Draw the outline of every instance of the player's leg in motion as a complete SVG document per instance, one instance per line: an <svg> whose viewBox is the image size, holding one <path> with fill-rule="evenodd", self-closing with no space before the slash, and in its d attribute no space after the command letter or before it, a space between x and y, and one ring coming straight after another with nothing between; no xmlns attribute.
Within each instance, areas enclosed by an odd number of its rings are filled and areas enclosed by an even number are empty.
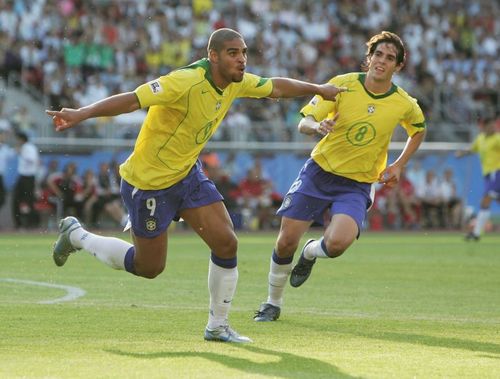
<svg viewBox="0 0 500 379"><path fill-rule="evenodd" d="M311 222L293 219L283 216L281 222L280 231L270 261L270 267L268 277L268 296L266 302L262 303L259 309L254 316L254 320L260 322L277 320L280 316L284 290L290 273L292 268L293 257L301 238L310 226Z"/></svg>
<svg viewBox="0 0 500 379"><path fill-rule="evenodd" d="M124 270L136 275L148 278L154 278L164 270L166 258L167 244L167 233L164 232L153 238L144 238L138 237L131 233L134 241L134 245L119 238L99 236L84 229L76 218L72 217L68 217L60 221L60 232L59 237L54 246L53 257L56 265L61 266L65 264L67 259L70 254L82 249L88 252L102 262L115 269Z"/></svg>
<svg viewBox="0 0 500 379"><path fill-rule="evenodd" d="M176 194L180 189L153 191L139 191L125 182L122 185L122 196L131 217L135 222L132 229L133 244L117 238L100 236L85 230L76 218L70 216L60 221L60 233L53 250L53 257L56 265L60 266L64 265L69 255L81 249L85 250L107 265L115 269L125 270L133 274L148 278L154 278L164 270L167 251L167 234L166 230L172 219L176 209L177 204L175 200L171 203L166 202L167 198L176 198Z"/></svg>
<svg viewBox="0 0 500 379"><path fill-rule="evenodd" d="M229 326L228 317L238 281L237 256L237 240L230 217L222 201L218 201L209 205L184 210L179 214L204 241L212 251L209 261L208 286L210 296L208 321L205 331L204 338L210 341L233 342L242 343L251 342L250 338L240 335Z"/></svg>
<svg viewBox="0 0 500 379"><path fill-rule="evenodd" d="M317 258L335 258L341 255L355 240L359 232L358 225L352 217L345 214L334 214L330 223L325 232L323 237L318 240L311 240L307 241L303 248L300 256L298 262L292 270L290 278L290 284L294 287L298 287L304 283L310 275L313 266Z"/></svg>
<svg viewBox="0 0 500 379"><path fill-rule="evenodd" d="M476 222L472 231L466 236L466 240L471 240L478 241L490 217L490 208L492 200L492 197L487 194L483 196L480 205L480 209L477 216Z"/></svg>

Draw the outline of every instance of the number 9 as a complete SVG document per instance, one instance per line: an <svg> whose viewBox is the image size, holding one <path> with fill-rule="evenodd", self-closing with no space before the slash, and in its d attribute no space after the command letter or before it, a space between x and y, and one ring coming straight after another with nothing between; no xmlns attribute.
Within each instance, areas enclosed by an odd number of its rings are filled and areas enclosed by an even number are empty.
<svg viewBox="0 0 500 379"><path fill-rule="evenodd" d="M155 212L156 206L156 199L154 198L148 198L146 201L146 206L149 211L150 209L150 216L153 216Z"/></svg>

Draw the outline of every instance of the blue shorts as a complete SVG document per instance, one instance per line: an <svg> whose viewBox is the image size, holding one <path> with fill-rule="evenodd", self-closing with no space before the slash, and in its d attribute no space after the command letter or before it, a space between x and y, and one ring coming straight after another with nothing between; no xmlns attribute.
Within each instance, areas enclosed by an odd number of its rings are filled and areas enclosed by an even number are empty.
<svg viewBox="0 0 500 379"><path fill-rule="evenodd" d="M500 171L497 170L485 176L484 177L484 194L482 195L487 195L494 199L500 199Z"/></svg>
<svg viewBox="0 0 500 379"><path fill-rule="evenodd" d="M176 184L168 188L160 190L141 190L134 187L122 179L121 186L121 194L129 214L129 220L134 234L140 237L151 238L155 237L165 231L173 220L179 221L179 211L187 209L200 207L224 200L216 188L213 182L207 178L202 169L201 162L198 160L186 177Z"/></svg>
<svg viewBox="0 0 500 379"><path fill-rule="evenodd" d="M361 231L367 210L373 202L373 192L371 183L364 183L326 172L310 158L302 168L297 178L290 188L277 212L278 215L305 221L315 221L323 225L323 216L327 210L332 216L336 214L346 214L354 219Z"/></svg>

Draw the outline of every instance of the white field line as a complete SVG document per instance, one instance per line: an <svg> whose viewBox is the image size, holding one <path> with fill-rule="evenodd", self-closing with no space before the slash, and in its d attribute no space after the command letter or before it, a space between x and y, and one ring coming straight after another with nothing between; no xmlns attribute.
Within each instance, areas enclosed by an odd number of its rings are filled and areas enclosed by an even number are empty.
<svg viewBox="0 0 500 379"><path fill-rule="evenodd" d="M39 301L36 303L41 304L54 304L63 302L72 301L76 299L85 295L86 291L80 288L71 286L55 284L50 283L33 281L8 278L0 278L0 281L6 282L23 284L36 286L53 288L62 289L68 293L64 296L56 299Z"/></svg>

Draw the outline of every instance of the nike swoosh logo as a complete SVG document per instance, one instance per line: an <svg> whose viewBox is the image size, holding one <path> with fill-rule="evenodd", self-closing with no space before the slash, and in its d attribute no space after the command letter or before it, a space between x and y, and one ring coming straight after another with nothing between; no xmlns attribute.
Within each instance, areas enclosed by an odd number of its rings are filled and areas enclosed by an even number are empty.
<svg viewBox="0 0 500 379"><path fill-rule="evenodd" d="M227 303L225 304L230 303L231 303L231 300L223 300L223 303Z"/></svg>
<svg viewBox="0 0 500 379"><path fill-rule="evenodd" d="M209 92L208 90L203 90L202 89L201 94L205 94Z"/></svg>

